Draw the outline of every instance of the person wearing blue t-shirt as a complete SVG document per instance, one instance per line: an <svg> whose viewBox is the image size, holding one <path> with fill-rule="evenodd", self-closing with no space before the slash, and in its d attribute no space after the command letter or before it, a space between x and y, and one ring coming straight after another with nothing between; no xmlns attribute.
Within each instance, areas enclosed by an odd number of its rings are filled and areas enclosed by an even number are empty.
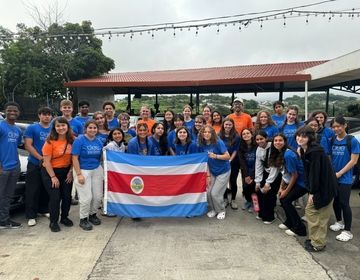
<svg viewBox="0 0 360 280"><path fill-rule="evenodd" d="M149 136L149 140L151 143L151 148L150 155L155 155L159 156L168 154L168 147L167 138L165 130L165 127L163 123L155 123L152 128L152 134L153 135Z"/></svg>
<svg viewBox="0 0 360 280"><path fill-rule="evenodd" d="M279 132L283 133L285 136L287 140L288 145L292 148L296 150L298 147L298 145L295 138L295 134L298 128L300 128L304 124L298 120L298 107L294 105L290 105L292 106L289 106L286 112L286 119L283 125L279 128Z"/></svg>
<svg viewBox="0 0 360 280"><path fill-rule="evenodd" d="M6 116L4 120L0 122L0 229L5 228L13 229L21 227L21 224L11 220L9 212L11 199L14 193L20 172L20 165L17 147L21 144L22 132L14 123L20 114L20 106L15 102L7 102L4 107Z"/></svg>
<svg viewBox="0 0 360 280"><path fill-rule="evenodd" d="M174 145L176 138L176 132L177 128L182 127L184 124L184 119L183 115L179 114L175 114L174 119L174 123L175 129L174 129L168 133L167 138L169 149L172 154L173 154Z"/></svg>
<svg viewBox="0 0 360 280"><path fill-rule="evenodd" d="M126 113L120 113L118 116L118 122L119 120L120 127L124 133L124 139L127 144L130 140L132 138L136 136L136 134L135 130L129 128L130 124L130 115Z"/></svg>
<svg viewBox="0 0 360 280"><path fill-rule="evenodd" d="M104 101L102 108L106 116L108 127L110 130L114 128L119 127L119 123L117 118L115 116L115 105L113 102L109 101L105 102Z"/></svg>
<svg viewBox="0 0 360 280"><path fill-rule="evenodd" d="M198 142L198 134L201 129L205 124L206 126L206 121L204 117L201 115L199 115L195 117L194 121L194 125L191 130L191 136L192 140L196 145Z"/></svg>
<svg viewBox="0 0 360 280"><path fill-rule="evenodd" d="M148 127L146 123L138 123L136 127L137 135L137 136L131 139L128 144L128 148L127 152L130 154L145 155L150 155L152 148L152 141L150 141L147 135L148 135Z"/></svg>
<svg viewBox="0 0 360 280"><path fill-rule="evenodd" d="M60 103L60 111L62 112L62 116L67 119L74 135L77 136L83 133L83 125L77 120L72 117L73 109L73 105L72 101L68 100L62 100ZM52 124L53 126L53 121Z"/></svg>
<svg viewBox="0 0 360 280"><path fill-rule="evenodd" d="M351 233L352 217L352 213L349 202L350 199L353 173L353 168L358 161L360 150L360 146L358 140L352 136L346 134L346 121L344 117L340 116L332 120L331 125L336 135L332 142L331 151L331 159L338 182L338 191L336 197L335 195L333 206L336 218L336 223L330 226L331 231L338 231L343 230L340 234L336 236L336 240L347 242L353 238L353 234ZM344 218L344 224L342 221Z"/></svg>
<svg viewBox="0 0 360 280"><path fill-rule="evenodd" d="M38 213L49 216L49 210L48 208L49 198L41 177L41 166L43 159L42 148L48 135L51 130L52 109L45 107L43 107L38 110L39 123L28 126L24 133L24 139L25 149L29 152L26 176L25 197L25 208L26 206L25 214L28 221L28 226L32 226L36 225L36 219Z"/></svg>
<svg viewBox="0 0 360 280"><path fill-rule="evenodd" d="M183 110L184 122L184 126L188 128L189 131L191 131L193 126L194 126L194 121L191 117L192 111L192 109L190 105L184 105Z"/></svg>
<svg viewBox="0 0 360 280"><path fill-rule="evenodd" d="M281 134L275 136L273 142L276 149L275 151L278 155L278 160L282 160L284 164L282 171L282 180L280 186L279 192L278 192L281 205L283 207L286 217L285 222L279 225L279 228L285 230L285 233L291 236L299 235L300 236L306 236L306 228L293 204L294 201L305 195L308 191L305 186L304 177L304 169L302 161L296 151L288 148L286 138Z"/></svg>
<svg viewBox="0 0 360 280"><path fill-rule="evenodd" d="M103 169L100 163L101 161L103 145L96 137L98 131L98 127L94 119L86 123L84 135L79 136L74 142L72 146L72 159L74 171L74 184L78 193L80 205L80 222L79 226L84 230L91 230L93 225L100 225L101 223L100 219L96 216L98 210L101 205L103 194Z"/></svg>
<svg viewBox="0 0 360 280"><path fill-rule="evenodd" d="M84 127L86 122L92 119L92 117L88 115L90 106L89 102L85 101L80 101L78 107L79 105L79 111L80 115L75 117L76 120L80 122L83 126Z"/></svg>
<svg viewBox="0 0 360 280"><path fill-rule="evenodd" d="M279 134L279 130L278 128L275 124L271 117L269 112L263 110L258 112L255 125L255 131L263 130L267 133L269 142L270 140L271 142L273 138L278 132Z"/></svg>
<svg viewBox="0 0 360 280"><path fill-rule="evenodd" d="M198 149L197 145L193 142L192 142L190 133L188 129L184 126L180 127L176 130L176 136L173 148L170 150L171 155L184 155L188 154L197 153Z"/></svg>
<svg viewBox="0 0 360 280"><path fill-rule="evenodd" d="M240 138L237 133L235 129L235 124L233 119L227 117L223 121L221 125L220 131L218 135L219 137L224 143L230 156L229 160L231 167L230 179L229 180L230 190L227 188L224 194L225 204L229 203L231 208L235 210L239 208L235 200L238 188L237 182L237 178L239 173L240 167L240 163L238 153L240 142ZM231 192L231 199L229 197Z"/></svg>
<svg viewBox="0 0 360 280"><path fill-rule="evenodd" d="M225 219L226 214L225 209L224 195L230 176L230 171L231 169L229 159L230 159L230 155L224 143L216 134L211 125L206 125L199 131L199 152L208 152L208 164L209 168L208 181L207 198L210 210L206 215L210 218L215 217L220 220Z"/></svg>
<svg viewBox="0 0 360 280"><path fill-rule="evenodd" d="M284 106L283 102L279 101L275 101L273 105L274 113L271 117L274 122L279 129L284 123L286 119L286 115L284 113L283 115Z"/></svg>
<svg viewBox="0 0 360 280"><path fill-rule="evenodd" d="M316 132L317 136L320 137L320 145L324 148L326 153L330 156L330 152L331 140L335 135L334 131L330 128L325 126L327 120L327 116L326 112L322 111L316 111L311 114L310 118L313 117L317 120L319 124L319 128Z"/></svg>

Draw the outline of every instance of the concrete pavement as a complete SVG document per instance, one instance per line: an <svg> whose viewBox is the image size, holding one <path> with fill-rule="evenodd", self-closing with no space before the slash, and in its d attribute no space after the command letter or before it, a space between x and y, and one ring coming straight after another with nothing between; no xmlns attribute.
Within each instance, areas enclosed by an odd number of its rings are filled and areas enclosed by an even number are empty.
<svg viewBox="0 0 360 280"><path fill-rule="evenodd" d="M302 248L303 238L289 237L277 227L279 221L271 225L265 225L260 221L256 220L254 215L241 210L228 210L227 218L222 221L205 217L186 219L144 219L138 223L126 218L102 218L103 224L88 233L78 227L78 207L72 207L71 216L75 224L73 228L64 228L58 233L49 232L47 217L40 217L35 227L28 227L22 213L16 214L16 218L24 223L23 228L16 230L0 230L0 279L8 280L19 279L41 280L62 279L87 279L91 280L100 279L359 279L360 267L359 241L360 231L359 212L360 200L358 190L352 194L352 204L354 212L354 239L348 243L342 243L335 240L335 233L329 233L329 242L325 252L310 254ZM237 201L242 204L242 198Z"/></svg>

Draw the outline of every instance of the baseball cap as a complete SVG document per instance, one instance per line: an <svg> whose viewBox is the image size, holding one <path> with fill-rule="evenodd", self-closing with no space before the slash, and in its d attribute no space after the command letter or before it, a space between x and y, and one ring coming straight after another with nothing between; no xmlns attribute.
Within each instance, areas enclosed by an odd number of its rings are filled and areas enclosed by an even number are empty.
<svg viewBox="0 0 360 280"><path fill-rule="evenodd" d="M242 103L243 104L244 104L243 99L239 98L235 98L233 102L233 103L238 102Z"/></svg>

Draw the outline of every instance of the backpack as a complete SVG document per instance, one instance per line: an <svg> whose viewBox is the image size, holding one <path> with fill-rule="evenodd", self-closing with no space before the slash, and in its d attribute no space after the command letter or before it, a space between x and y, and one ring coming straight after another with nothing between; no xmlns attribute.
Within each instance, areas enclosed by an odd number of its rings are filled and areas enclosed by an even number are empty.
<svg viewBox="0 0 360 280"><path fill-rule="evenodd" d="M349 155L351 156L352 146L352 139L355 137L352 135L347 134L345 137L346 141L346 145L348 150ZM344 144L334 144L336 137L336 135L332 137L330 141L330 147L332 148L333 145L340 146L344 146ZM360 165L360 157L359 157L357 162L354 166L353 168L358 168Z"/></svg>

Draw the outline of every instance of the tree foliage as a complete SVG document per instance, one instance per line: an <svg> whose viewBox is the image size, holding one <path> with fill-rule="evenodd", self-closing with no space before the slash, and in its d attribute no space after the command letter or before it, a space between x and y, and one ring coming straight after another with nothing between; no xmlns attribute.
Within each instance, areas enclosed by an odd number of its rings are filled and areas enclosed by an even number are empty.
<svg viewBox="0 0 360 280"><path fill-rule="evenodd" d="M84 21L80 24L76 23L66 23L62 25L54 23L44 32L40 27L28 27L23 24L18 24L17 29L18 37L16 41L0 40L0 67L3 93L0 98L6 96L10 101L13 97L24 96L37 98L43 100L61 98L66 95L66 90L63 85L64 82L86 78L103 74L114 68L114 61L110 58L106 57L102 52L102 41L94 36L94 32L90 21ZM60 35L76 34L70 38L59 36ZM0 27L1 34L6 34L8 31ZM80 34L93 34L86 37Z"/></svg>

